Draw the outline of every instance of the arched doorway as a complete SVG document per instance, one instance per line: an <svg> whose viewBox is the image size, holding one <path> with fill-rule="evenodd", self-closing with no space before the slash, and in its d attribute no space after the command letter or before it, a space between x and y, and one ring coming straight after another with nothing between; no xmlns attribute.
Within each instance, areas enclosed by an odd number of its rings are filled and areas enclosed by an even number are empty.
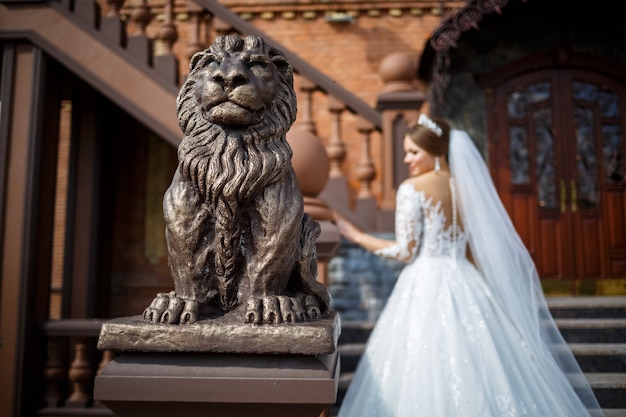
<svg viewBox="0 0 626 417"><path fill-rule="evenodd" d="M532 254L547 292L579 294L610 294L622 292L626 279L626 192L624 170L626 119L623 114L626 107L626 70L623 65L593 56L560 51L556 53L529 57L479 77L488 98L489 161L493 176L502 199L518 231Z"/></svg>

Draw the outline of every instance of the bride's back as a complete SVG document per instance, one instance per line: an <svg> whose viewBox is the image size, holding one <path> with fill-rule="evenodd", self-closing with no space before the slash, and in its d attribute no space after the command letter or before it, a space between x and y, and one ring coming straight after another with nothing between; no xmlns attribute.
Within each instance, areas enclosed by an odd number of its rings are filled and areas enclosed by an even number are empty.
<svg viewBox="0 0 626 417"><path fill-rule="evenodd" d="M462 221L457 209L453 209L453 201L457 200L453 196L453 184L450 180L450 174L446 171L436 172L432 171L409 179L405 183L412 186L417 197L421 200L419 204L424 216L424 224L422 232L421 254L440 255L449 255L454 252L456 247L457 253L464 254L468 237L464 234ZM452 227L456 222L456 228Z"/></svg>

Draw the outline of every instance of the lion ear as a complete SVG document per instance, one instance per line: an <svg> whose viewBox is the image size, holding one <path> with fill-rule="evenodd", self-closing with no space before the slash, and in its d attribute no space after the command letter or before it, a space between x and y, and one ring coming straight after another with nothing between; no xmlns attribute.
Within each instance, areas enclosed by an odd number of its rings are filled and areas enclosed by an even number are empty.
<svg viewBox="0 0 626 417"><path fill-rule="evenodd" d="M202 51L195 53L192 57L190 61L189 68L189 72L191 73L202 59L205 55L205 51Z"/></svg>
<svg viewBox="0 0 626 417"><path fill-rule="evenodd" d="M293 76L293 68L286 58L281 54L277 54L270 57L272 62L279 71L279 72L285 76Z"/></svg>

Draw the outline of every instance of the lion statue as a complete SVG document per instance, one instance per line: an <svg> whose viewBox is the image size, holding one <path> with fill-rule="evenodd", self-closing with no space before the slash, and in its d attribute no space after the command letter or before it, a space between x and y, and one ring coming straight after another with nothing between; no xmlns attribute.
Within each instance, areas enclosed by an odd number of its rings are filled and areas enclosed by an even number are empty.
<svg viewBox="0 0 626 417"><path fill-rule="evenodd" d="M169 265L175 288L169 293L159 293L143 313L143 319L156 323L179 324L192 323L204 318L215 318L230 314L246 323L262 324L305 321L322 317L329 309L330 295L326 286L317 281L317 258L315 243L320 233L320 225L304 212L303 198L291 163L292 152L285 135L296 118L296 99L293 87L293 68L282 53L255 36L229 35L217 38L212 46L192 56L189 74L177 97L178 122L184 135L178 150L178 167L163 202Z"/></svg>

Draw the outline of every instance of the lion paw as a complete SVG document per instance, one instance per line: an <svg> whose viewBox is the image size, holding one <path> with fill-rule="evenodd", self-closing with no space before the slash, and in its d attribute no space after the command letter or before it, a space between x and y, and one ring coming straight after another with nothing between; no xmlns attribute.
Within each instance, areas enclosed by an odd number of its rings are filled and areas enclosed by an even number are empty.
<svg viewBox="0 0 626 417"><path fill-rule="evenodd" d="M148 307L143 311L143 319L154 323L171 324L190 324L198 320L199 303L192 300L185 300L176 296L175 291L168 293L159 293Z"/></svg>
<svg viewBox="0 0 626 417"><path fill-rule="evenodd" d="M303 302L306 314L310 319L316 319L322 317L322 312L319 301L315 296L311 295L307 295L303 297Z"/></svg>
<svg viewBox="0 0 626 417"><path fill-rule="evenodd" d="M245 313L245 322L256 324L265 324L289 322L291 323L304 321L321 317L321 310L315 297L311 296L298 297L284 296L265 296L263 297L253 297L248 300L247 307Z"/></svg>

